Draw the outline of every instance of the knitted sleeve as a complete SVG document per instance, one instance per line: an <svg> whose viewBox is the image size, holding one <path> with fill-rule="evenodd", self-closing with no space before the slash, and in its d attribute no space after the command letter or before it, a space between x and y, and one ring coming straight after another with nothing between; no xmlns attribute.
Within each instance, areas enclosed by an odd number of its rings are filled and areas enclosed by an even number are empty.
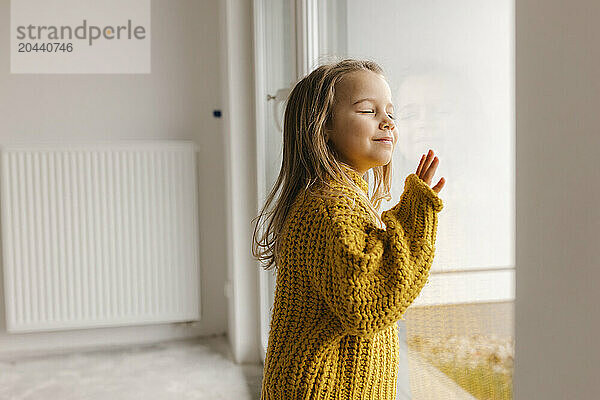
<svg viewBox="0 0 600 400"><path fill-rule="evenodd" d="M434 256L437 224L437 213L443 209L443 202L432 189L414 173L406 178L404 191L398 203L392 208L382 213L382 219L386 225L385 230L377 226L362 212L342 203L337 203L327 206L324 230L325 264L315 271L312 279L317 291L331 310L339 319L347 334L370 336L389 327L398 321L418 295L427 281Z"/></svg>

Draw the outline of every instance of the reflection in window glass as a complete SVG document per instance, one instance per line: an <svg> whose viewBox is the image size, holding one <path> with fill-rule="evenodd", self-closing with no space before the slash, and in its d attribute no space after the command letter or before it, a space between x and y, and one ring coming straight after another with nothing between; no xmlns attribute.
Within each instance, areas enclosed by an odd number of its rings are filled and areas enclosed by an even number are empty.
<svg viewBox="0 0 600 400"><path fill-rule="evenodd" d="M382 65L391 88L400 140L394 152L392 200L383 204L381 211L391 208L398 202L407 175L415 171L421 156L432 148L441 161L432 185L443 176L447 182L440 195L445 205L439 216L435 258L429 282L398 325L402 345L399 369L398 399L451 398L512 399L512 363L514 355L514 183L513 46L514 16L512 3L507 0L462 0L457 2L390 0L371 2L356 0L328 0L323 3L320 19L320 61L332 56L372 59Z"/></svg>

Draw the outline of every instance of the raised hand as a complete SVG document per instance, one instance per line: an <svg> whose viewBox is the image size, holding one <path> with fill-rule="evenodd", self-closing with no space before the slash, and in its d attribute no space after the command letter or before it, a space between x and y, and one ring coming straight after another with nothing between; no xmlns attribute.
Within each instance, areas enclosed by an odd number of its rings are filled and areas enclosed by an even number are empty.
<svg viewBox="0 0 600 400"><path fill-rule="evenodd" d="M437 156L434 157L434 152L430 149L427 155L422 156L418 167L416 171L417 176L429 185L431 185L431 182L436 170L439 163ZM442 177L436 185L432 189L438 194L444 186L445 182L445 178Z"/></svg>

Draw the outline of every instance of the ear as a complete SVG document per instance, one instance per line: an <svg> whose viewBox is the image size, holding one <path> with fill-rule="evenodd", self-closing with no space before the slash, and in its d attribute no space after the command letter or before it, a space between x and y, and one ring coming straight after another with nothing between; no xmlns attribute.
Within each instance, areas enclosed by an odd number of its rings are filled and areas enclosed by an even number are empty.
<svg viewBox="0 0 600 400"><path fill-rule="evenodd" d="M329 140L331 136L331 130L326 124L323 128L323 133L325 142L327 143Z"/></svg>

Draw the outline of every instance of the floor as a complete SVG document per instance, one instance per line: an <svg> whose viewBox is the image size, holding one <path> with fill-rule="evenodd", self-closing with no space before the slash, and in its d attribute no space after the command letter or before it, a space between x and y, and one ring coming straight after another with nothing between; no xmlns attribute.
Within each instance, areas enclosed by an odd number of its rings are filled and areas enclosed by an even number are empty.
<svg viewBox="0 0 600 400"><path fill-rule="evenodd" d="M225 336L214 336L187 340L174 341L150 346L138 347L121 350L89 352L39 358L22 359L17 362L0 361L0 400L115 400L154 399L161 400L180 399L259 400L262 377L262 365L236 365L232 360Z"/></svg>
<svg viewBox="0 0 600 400"><path fill-rule="evenodd" d="M225 335L174 341L148 346L130 347L118 350L89 352L22 359L18 361L0 361L0 400L125 400L140 399L157 400L186 399L203 400L259 400L263 369L262 365L236 365L233 361ZM415 375L419 382L411 381L412 394L408 388L408 371L401 368L399 374L397 400L475 400L442 374L419 358L414 352L402 350L401 357L408 357L408 362L416 368Z"/></svg>

